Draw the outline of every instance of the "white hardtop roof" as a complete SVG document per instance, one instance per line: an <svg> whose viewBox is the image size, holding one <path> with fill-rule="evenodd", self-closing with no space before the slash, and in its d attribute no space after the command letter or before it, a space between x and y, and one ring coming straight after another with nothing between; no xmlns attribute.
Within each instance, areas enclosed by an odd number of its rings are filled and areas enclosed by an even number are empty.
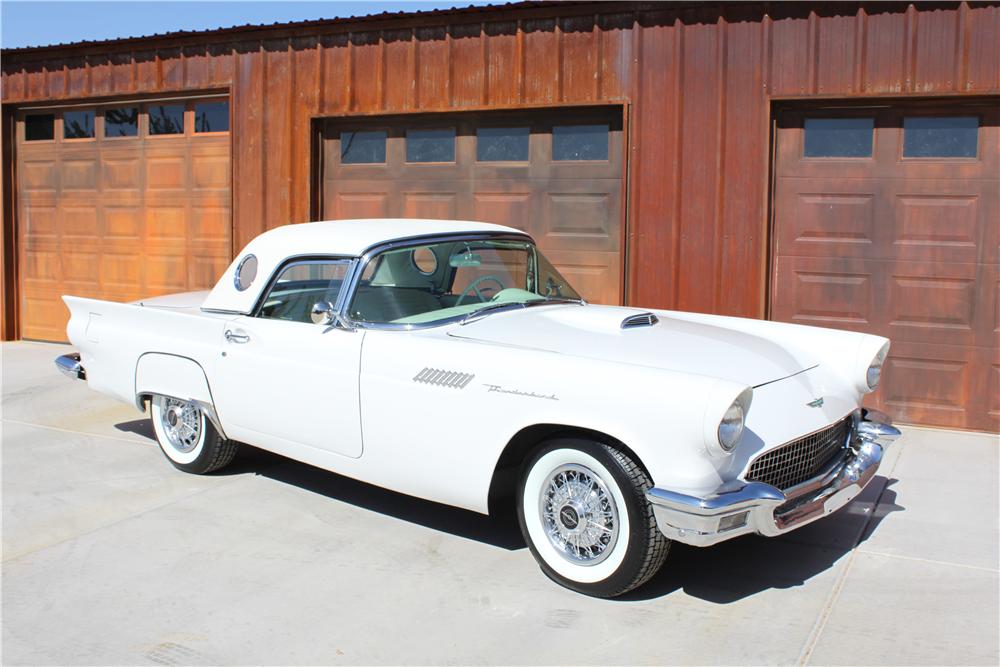
<svg viewBox="0 0 1000 667"><path fill-rule="evenodd" d="M384 243L431 235L454 234L501 233L525 234L517 229L495 224L471 221L389 218L383 219L360 219L327 221L287 225L267 231L253 239L235 258L202 305L204 309L249 313L259 297L261 291L276 268L288 258L305 255L339 255L353 257L359 256L371 247ZM239 292L235 287L234 276L241 259L252 254L257 258L258 266L256 277L248 289Z"/></svg>

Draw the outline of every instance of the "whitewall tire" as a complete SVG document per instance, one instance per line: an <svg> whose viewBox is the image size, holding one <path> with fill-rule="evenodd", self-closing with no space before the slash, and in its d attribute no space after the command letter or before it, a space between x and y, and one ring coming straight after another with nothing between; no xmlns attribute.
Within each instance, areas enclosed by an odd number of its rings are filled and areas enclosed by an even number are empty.
<svg viewBox="0 0 1000 667"><path fill-rule="evenodd" d="M642 585L658 571L667 554L669 542L658 529L645 493L652 484L642 467L621 451L601 443L578 439L557 439L548 442L528 460L523 468L517 501L518 517L525 540L545 574L562 585L583 593L600 597L614 597Z"/></svg>
<svg viewBox="0 0 1000 667"><path fill-rule="evenodd" d="M151 398L151 417L157 441L162 452L175 467L186 472L202 474L218 470L232 461L237 449L237 443L224 439L196 403L158 395Z"/></svg>

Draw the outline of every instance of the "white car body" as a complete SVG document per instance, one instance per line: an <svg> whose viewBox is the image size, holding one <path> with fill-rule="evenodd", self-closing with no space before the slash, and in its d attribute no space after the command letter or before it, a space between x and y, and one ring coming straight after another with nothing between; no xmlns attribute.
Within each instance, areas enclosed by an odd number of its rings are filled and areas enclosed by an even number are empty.
<svg viewBox="0 0 1000 667"><path fill-rule="evenodd" d="M367 220L313 223L277 228L256 238L240 253L213 290L154 298L127 304L64 296L72 315L67 332L80 357L61 360L64 371L84 377L92 388L142 409L152 395L170 396L200 404L223 436L395 491L487 514L497 491L506 453L532 439L570 428L618 443L640 460L656 487L648 493L661 531L670 538L704 546L746 532L777 534L832 512L858 494L877 468L882 446L899 433L885 423L873 423L861 409L868 366L888 341L877 336L748 319L627 307L556 303L426 327L378 327L348 321L341 306L337 327L262 319L251 314L273 274L292 257L345 257L353 277L378 247L440 236L525 236L516 230L482 223L415 220ZM810 498L809 515L781 523L772 512L792 496L745 478L749 465L764 453L842 422L847 423L855 452L837 465L838 483L826 479L823 495ZM753 393L742 437L731 455L718 446L719 422L738 396L750 387ZM238 291L235 282L240 260L251 253L258 259L257 276L248 289ZM723 514L746 509L742 524L725 531L717 524ZM624 320L640 315L640 325L623 329Z"/></svg>

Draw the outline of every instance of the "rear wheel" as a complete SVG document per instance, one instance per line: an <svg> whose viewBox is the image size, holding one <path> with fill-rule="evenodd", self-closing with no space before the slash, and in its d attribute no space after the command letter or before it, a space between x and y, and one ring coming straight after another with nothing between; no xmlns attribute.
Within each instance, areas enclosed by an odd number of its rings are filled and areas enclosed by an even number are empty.
<svg viewBox="0 0 1000 667"><path fill-rule="evenodd" d="M563 586L595 597L614 597L642 585L661 568L671 544L658 529L645 493L652 485L644 470L624 452L598 442L575 439L560 439L548 442L528 461L523 470L517 502L518 517L525 540L544 573Z"/></svg>
<svg viewBox="0 0 1000 667"><path fill-rule="evenodd" d="M238 443L223 438L196 403L163 396L154 396L151 402L151 416L157 440L162 452L175 467L188 473L203 474L220 469L232 461L236 453Z"/></svg>

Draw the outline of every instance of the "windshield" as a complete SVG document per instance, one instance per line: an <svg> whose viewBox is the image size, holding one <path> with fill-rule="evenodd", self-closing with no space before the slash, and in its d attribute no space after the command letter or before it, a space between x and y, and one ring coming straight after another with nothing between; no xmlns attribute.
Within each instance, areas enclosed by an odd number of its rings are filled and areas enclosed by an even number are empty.
<svg viewBox="0 0 1000 667"><path fill-rule="evenodd" d="M531 242L488 239L465 241L452 241L388 250L372 258L364 269L349 309L350 318L362 322L400 324L430 324L471 314L483 309L506 305L529 304L569 300L580 301L579 295Z"/></svg>

